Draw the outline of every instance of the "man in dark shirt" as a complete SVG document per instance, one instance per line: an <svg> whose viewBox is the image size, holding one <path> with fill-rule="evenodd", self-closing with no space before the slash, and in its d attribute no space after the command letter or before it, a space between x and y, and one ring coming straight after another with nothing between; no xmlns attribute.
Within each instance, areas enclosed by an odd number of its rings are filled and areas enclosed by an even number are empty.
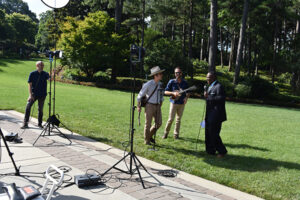
<svg viewBox="0 0 300 200"><path fill-rule="evenodd" d="M28 123L30 115L31 107L37 99L38 103L38 112L39 110L38 117L38 127L43 128L42 124L43 116L43 108L45 99L47 95L47 80L49 79L49 75L47 72L43 71L44 67L44 63L41 61L37 61L36 66L37 70L30 73L28 81L29 87L29 97L27 101L27 104L25 112L24 123L22 127L21 128L23 129L28 128Z"/></svg>
<svg viewBox="0 0 300 200"><path fill-rule="evenodd" d="M215 155L218 151L218 157L224 157L227 153L226 147L224 145L220 136L221 127L223 122L227 120L225 106L225 91L223 86L216 80L216 76L214 72L209 72L207 75L207 82L209 86L206 92L204 92L204 96L206 99L206 105L205 128L205 137L206 151L208 154Z"/></svg>
<svg viewBox="0 0 300 200"><path fill-rule="evenodd" d="M165 90L165 95L171 96L174 98L179 97L178 101L171 98L170 99L170 105L169 118L166 125L163 137L161 138L165 139L167 138L173 122L176 114L176 122L174 132L174 138L178 140L179 136L181 120L183 113L185 105L187 101L189 95L185 93L183 93L180 97L179 90L183 90L188 88L188 84L186 80L183 79L181 70L178 66L176 69L175 67L175 75L176 79L174 79L170 80Z"/></svg>

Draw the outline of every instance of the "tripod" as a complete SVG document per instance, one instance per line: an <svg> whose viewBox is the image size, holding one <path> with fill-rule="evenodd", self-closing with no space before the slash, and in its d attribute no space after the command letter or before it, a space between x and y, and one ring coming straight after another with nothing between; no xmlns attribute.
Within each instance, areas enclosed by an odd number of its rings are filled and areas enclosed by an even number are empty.
<svg viewBox="0 0 300 200"><path fill-rule="evenodd" d="M53 74L53 80L54 84L53 91L54 92L53 97L53 107L52 106L51 102L52 92L52 76L50 79L49 86L50 84L49 91L49 104L48 102L49 108L49 116L47 120L47 122L45 126L40 134L33 144L33 147L39 139L41 137L43 137L47 135L50 136L54 128L58 133L58 135L60 135L65 138L70 142L70 146L72 143L72 141L63 133L59 130L60 123L64 128L65 128L71 132L72 135L74 133L64 125L56 116L59 116L55 114L55 90L56 86L55 82L55 71ZM54 56L54 69L56 69L56 57L57 57L59 53L56 51L55 52L51 52L49 53L50 69L50 73L52 73L52 68L53 58ZM53 109L53 113L51 116L51 108L53 108Z"/></svg>
<svg viewBox="0 0 300 200"><path fill-rule="evenodd" d="M132 55L131 54L130 61L130 66L133 76L133 87L131 95L131 110L130 117L131 115L130 122L130 129L131 127L130 136L130 151L120 160L102 174L102 176L103 176L113 169L115 169L119 171L127 174L134 175L137 170L141 182L144 189L146 189L140 172L140 168L144 169L148 174L147 170L144 166L133 151L133 144L135 128L134 127L134 115L136 107L135 104L135 89L136 85L135 68L135 64L138 62L133 63L132 59ZM128 171L123 170L117 167L117 165L123 161L127 162L125 161L128 156L130 160ZM135 167L135 169L133 169L133 164Z"/></svg>
<svg viewBox="0 0 300 200"><path fill-rule="evenodd" d="M0 139L2 138L7 150L8 154L9 155L15 169L15 174L16 176L20 176L20 171L18 167L17 167L15 162L13 156L14 153L11 152L7 143L4 136L2 131L0 127ZM1 143L1 139L0 141Z"/></svg>

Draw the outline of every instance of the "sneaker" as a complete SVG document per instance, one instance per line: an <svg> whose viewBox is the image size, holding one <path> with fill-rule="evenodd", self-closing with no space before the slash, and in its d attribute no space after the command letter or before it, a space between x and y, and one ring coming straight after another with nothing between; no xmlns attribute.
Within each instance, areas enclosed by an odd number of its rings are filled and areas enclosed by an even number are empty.
<svg viewBox="0 0 300 200"><path fill-rule="evenodd" d="M168 135L169 134L164 134L162 137L162 139L167 139Z"/></svg>
<svg viewBox="0 0 300 200"><path fill-rule="evenodd" d="M178 135L174 135L174 139L179 139L179 136Z"/></svg>
<svg viewBox="0 0 300 200"><path fill-rule="evenodd" d="M151 143L155 144L155 139L151 138L150 141Z"/></svg>
<svg viewBox="0 0 300 200"><path fill-rule="evenodd" d="M21 129L25 129L29 128L28 125L29 124L24 123L22 127L21 128Z"/></svg>
<svg viewBox="0 0 300 200"><path fill-rule="evenodd" d="M217 158L224 158L226 155L227 154L217 154Z"/></svg>
<svg viewBox="0 0 300 200"><path fill-rule="evenodd" d="M42 129L44 128L42 124L38 124L38 127Z"/></svg>

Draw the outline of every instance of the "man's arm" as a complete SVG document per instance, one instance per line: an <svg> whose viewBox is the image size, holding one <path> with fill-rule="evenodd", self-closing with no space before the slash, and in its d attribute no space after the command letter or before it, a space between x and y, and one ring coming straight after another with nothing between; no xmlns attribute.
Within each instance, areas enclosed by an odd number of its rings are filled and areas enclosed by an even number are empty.
<svg viewBox="0 0 300 200"><path fill-rule="evenodd" d="M145 83L139 93L137 99L137 106L138 112L141 112L141 101L142 99L146 94L148 88L148 84L146 83Z"/></svg>
<svg viewBox="0 0 300 200"><path fill-rule="evenodd" d="M29 84L29 88L28 86L29 90L29 96L28 101L30 101L34 100L33 94L32 91L32 82L27 83Z"/></svg>
<svg viewBox="0 0 300 200"><path fill-rule="evenodd" d="M212 96L214 95L208 95L207 100L210 101L218 103L225 101L225 91L223 86L221 85L219 85L216 89L216 95Z"/></svg>
<svg viewBox="0 0 300 200"><path fill-rule="evenodd" d="M164 94L168 96L172 96L176 98L179 94L179 92L176 92L172 91L172 86L171 88L172 82L173 81L169 81L169 83L168 83L166 88Z"/></svg>

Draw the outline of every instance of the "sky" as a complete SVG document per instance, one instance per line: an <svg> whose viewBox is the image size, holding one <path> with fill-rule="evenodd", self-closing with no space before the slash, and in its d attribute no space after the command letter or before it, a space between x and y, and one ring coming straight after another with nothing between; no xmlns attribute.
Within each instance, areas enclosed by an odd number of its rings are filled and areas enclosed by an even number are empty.
<svg viewBox="0 0 300 200"><path fill-rule="evenodd" d="M29 8L32 12L36 13L36 14L39 19L39 14L48 10L50 10L50 8L49 8L45 5L43 4L41 0L23 0L23 1L28 3Z"/></svg>

